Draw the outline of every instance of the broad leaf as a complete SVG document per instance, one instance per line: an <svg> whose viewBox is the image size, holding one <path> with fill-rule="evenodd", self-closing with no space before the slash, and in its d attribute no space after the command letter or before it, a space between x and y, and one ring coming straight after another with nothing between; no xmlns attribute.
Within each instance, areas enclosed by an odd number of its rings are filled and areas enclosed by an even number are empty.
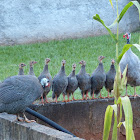
<svg viewBox="0 0 140 140"><path fill-rule="evenodd" d="M133 44L133 46L135 46L140 52L140 45L138 44Z"/></svg>
<svg viewBox="0 0 140 140"><path fill-rule="evenodd" d="M124 96L126 97L120 97L122 102L124 112L125 116L125 121L126 135L126 140L131 140L133 128L133 117L131 103L128 97L129 96Z"/></svg>
<svg viewBox="0 0 140 140"><path fill-rule="evenodd" d="M136 1L132 1L128 3L123 9L119 16L118 22L118 24L128 9L129 8L134 4L138 9L139 13L139 21L140 19L140 4Z"/></svg>
<svg viewBox="0 0 140 140"><path fill-rule="evenodd" d="M132 1L128 3L123 9L120 14L118 19L116 18L114 22L109 26L107 27L109 28L113 27L118 21L118 24L126 12L133 4L137 7L139 14L139 21L140 19L140 3L139 5L138 1Z"/></svg>
<svg viewBox="0 0 140 140"><path fill-rule="evenodd" d="M116 43L117 41L117 40L115 36L111 31L105 24L103 20L102 20L98 14L97 14L93 16L93 20L94 19L101 23L107 30L111 36L114 40Z"/></svg>
<svg viewBox="0 0 140 140"><path fill-rule="evenodd" d="M124 46L122 52L118 57L117 62L118 64L125 53L132 45L133 44L127 44L125 45Z"/></svg>
<svg viewBox="0 0 140 140"><path fill-rule="evenodd" d="M132 131L132 135L131 140L135 140L135 138L133 130ZM125 122L122 122L122 123L124 126L126 130Z"/></svg>
<svg viewBox="0 0 140 140"><path fill-rule="evenodd" d="M121 82L121 92L120 90L121 94L126 86L127 82L126 72L127 74L128 65L127 65L124 70L122 76L123 76Z"/></svg>
<svg viewBox="0 0 140 140"><path fill-rule="evenodd" d="M130 47L135 46L140 52L140 45L138 44L128 44L124 45L122 52L118 57L117 62L118 64L125 53Z"/></svg>
<svg viewBox="0 0 140 140"><path fill-rule="evenodd" d="M114 115L114 122L112 135L112 140L117 140L117 117L118 116Z"/></svg>
<svg viewBox="0 0 140 140"><path fill-rule="evenodd" d="M115 113L116 117L117 115L117 104L113 104L115 105L110 105L113 109Z"/></svg>
<svg viewBox="0 0 140 140"><path fill-rule="evenodd" d="M111 126L112 119L113 109L110 105L109 105L106 110L105 114L104 125L103 136L103 140L108 140L110 130Z"/></svg>

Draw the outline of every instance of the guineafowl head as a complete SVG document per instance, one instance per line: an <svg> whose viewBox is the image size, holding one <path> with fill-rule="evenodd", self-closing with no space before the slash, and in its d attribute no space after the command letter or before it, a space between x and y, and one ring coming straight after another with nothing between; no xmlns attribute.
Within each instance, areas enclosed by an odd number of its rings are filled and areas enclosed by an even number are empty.
<svg viewBox="0 0 140 140"><path fill-rule="evenodd" d="M49 79L46 78L42 78L40 84L41 82L41 84L43 88L48 87L50 86Z"/></svg>
<svg viewBox="0 0 140 140"><path fill-rule="evenodd" d="M73 70L75 70L76 66L75 62L72 66Z"/></svg>
<svg viewBox="0 0 140 140"><path fill-rule="evenodd" d="M104 56L99 56L98 59L100 62L101 64L102 62L102 60L106 57Z"/></svg>
<svg viewBox="0 0 140 140"><path fill-rule="evenodd" d="M113 58L111 61L111 62L114 66L115 61Z"/></svg>
<svg viewBox="0 0 140 140"><path fill-rule="evenodd" d="M66 62L65 60L62 60L62 66L65 66Z"/></svg>
<svg viewBox="0 0 140 140"><path fill-rule="evenodd" d="M127 33L123 35L124 39L126 36L127 40L127 44L130 44L131 34L129 33Z"/></svg>
<svg viewBox="0 0 140 140"><path fill-rule="evenodd" d="M81 64L82 66L87 64L86 63L84 60L82 60L78 63Z"/></svg>
<svg viewBox="0 0 140 140"><path fill-rule="evenodd" d="M50 58L46 58L45 60L45 64L48 64L50 62Z"/></svg>
<svg viewBox="0 0 140 140"><path fill-rule="evenodd" d="M20 63L19 66L19 68L22 68L27 65L23 63Z"/></svg>
<svg viewBox="0 0 140 140"><path fill-rule="evenodd" d="M30 65L31 67L38 62L34 61L30 61Z"/></svg>

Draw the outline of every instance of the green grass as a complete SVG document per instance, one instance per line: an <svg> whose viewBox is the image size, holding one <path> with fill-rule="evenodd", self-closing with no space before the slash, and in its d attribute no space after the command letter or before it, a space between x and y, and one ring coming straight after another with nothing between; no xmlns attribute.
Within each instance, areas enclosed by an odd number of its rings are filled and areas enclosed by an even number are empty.
<svg viewBox="0 0 140 140"><path fill-rule="evenodd" d="M22 63L28 64L24 70L26 75L28 73L29 69L29 61L34 60L38 62L34 67L34 69L36 76L39 76L43 69L45 61L45 58L49 57L52 60L49 64L49 70L53 78L57 73L60 70L62 58L66 60L66 73L67 75L71 72L72 68L72 64L75 63L77 64L76 72L77 74L80 69L80 65L78 64L80 60L85 60L87 64L86 65L86 69L87 73L92 74L93 70L98 66L98 56L103 55L106 57L103 61L105 71L107 72L109 70L112 58L115 58L116 53L115 50L115 44L109 35L103 35L105 36L100 36L92 37L77 39L70 39L59 41L52 41L45 43L40 43L24 45L8 46L4 46L0 47L0 80L4 80L6 78L10 76L17 75L18 73L18 67L19 63L24 62ZM120 34L119 39L119 53L121 53L121 51L126 42L126 41L122 36L122 34ZM132 33L131 43L138 43L139 39L139 32L135 33ZM134 93L134 89L132 87L128 87L128 91L129 95ZM132 49L140 58L140 54L139 52L136 48L132 47ZM81 95L79 90L77 90L75 94L77 98L81 98ZM105 87L102 91L102 93L105 97L107 94L107 90L106 92ZM140 87L137 87L137 93L140 93ZM51 97L51 91L47 97ZM61 96L59 100L61 100L63 96Z"/></svg>

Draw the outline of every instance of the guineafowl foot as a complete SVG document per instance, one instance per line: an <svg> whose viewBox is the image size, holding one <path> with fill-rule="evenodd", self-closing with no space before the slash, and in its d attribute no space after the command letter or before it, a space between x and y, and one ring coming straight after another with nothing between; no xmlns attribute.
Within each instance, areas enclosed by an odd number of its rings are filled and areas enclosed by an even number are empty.
<svg viewBox="0 0 140 140"><path fill-rule="evenodd" d="M23 114L24 120L24 121L28 123L35 122L37 122L35 120L31 120L27 119L28 118L24 115L26 114Z"/></svg>
<svg viewBox="0 0 140 140"><path fill-rule="evenodd" d="M42 102L38 103L44 105L45 104L44 101L40 101Z"/></svg>
<svg viewBox="0 0 140 140"><path fill-rule="evenodd" d="M16 119L18 121L23 122L25 120L18 118L20 117L18 113L16 116L17 116Z"/></svg>
<svg viewBox="0 0 140 140"><path fill-rule="evenodd" d="M104 99L106 98L101 96L101 92L100 91L100 96L99 97L103 99Z"/></svg>
<svg viewBox="0 0 140 140"><path fill-rule="evenodd" d="M111 98L108 90L108 96L104 98Z"/></svg>
<svg viewBox="0 0 140 140"><path fill-rule="evenodd" d="M46 97L45 103L51 103L49 102L48 102L47 98Z"/></svg>
<svg viewBox="0 0 140 140"><path fill-rule="evenodd" d="M74 101L78 100L74 98L75 97L73 96L72 100Z"/></svg>
<svg viewBox="0 0 140 140"><path fill-rule="evenodd" d="M71 100L68 99L68 100L65 101L68 102L73 101Z"/></svg>
<svg viewBox="0 0 140 140"><path fill-rule="evenodd" d="M90 99L89 96L87 96L87 94L85 99L87 100L87 98Z"/></svg>
<svg viewBox="0 0 140 140"><path fill-rule="evenodd" d="M98 99L94 97L90 98L94 100L94 99Z"/></svg>
<svg viewBox="0 0 140 140"><path fill-rule="evenodd" d="M16 120L22 122L24 121L24 119L20 119L18 116Z"/></svg>
<svg viewBox="0 0 140 140"><path fill-rule="evenodd" d="M132 96L134 96L134 98L139 97L140 97L140 96L136 94Z"/></svg>
<svg viewBox="0 0 140 140"><path fill-rule="evenodd" d="M45 105L44 104L43 94L41 97L41 102L39 104Z"/></svg>
<svg viewBox="0 0 140 140"><path fill-rule="evenodd" d="M29 123L33 122L37 122L34 120L30 120L26 119L25 122Z"/></svg>

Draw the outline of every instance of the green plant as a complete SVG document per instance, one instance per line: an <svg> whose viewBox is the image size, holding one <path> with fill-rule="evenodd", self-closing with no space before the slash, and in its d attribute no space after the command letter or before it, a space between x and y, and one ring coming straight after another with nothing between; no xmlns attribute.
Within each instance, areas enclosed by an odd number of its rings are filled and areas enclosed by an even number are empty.
<svg viewBox="0 0 140 140"><path fill-rule="evenodd" d="M124 53L132 46L134 46L140 49L140 45L136 44L126 44L123 48L122 52L119 56L118 54L119 32L119 23L126 12L132 5L134 5L138 8L139 14L139 20L140 18L140 4L136 1L132 1L127 4L123 9L119 15L118 8L118 0L116 0L117 16L116 20L110 26L106 26L104 22L97 13L95 16L94 14L93 18L99 22L106 28L110 35L112 37L116 44L116 52L117 66L117 70L115 78L114 85L113 94L115 98L114 103L114 105L108 105L105 115L104 123L103 140L108 140L110 130L111 126L113 111L114 113L114 123L112 135L112 140L116 140L120 138L119 137L120 126L123 124L126 130L126 140L134 140L135 138L133 131L133 115L132 110L131 103L128 97L127 96L123 97L120 97L123 91L126 86L127 80L126 73L127 69L127 65L123 73L122 75L121 73L119 63ZM115 26L113 25L117 24L117 34L115 35L111 32L110 27ZM122 116L122 106L124 111L125 117L125 122L121 122ZM112 8L113 6L112 0L109 0L111 4Z"/></svg>

